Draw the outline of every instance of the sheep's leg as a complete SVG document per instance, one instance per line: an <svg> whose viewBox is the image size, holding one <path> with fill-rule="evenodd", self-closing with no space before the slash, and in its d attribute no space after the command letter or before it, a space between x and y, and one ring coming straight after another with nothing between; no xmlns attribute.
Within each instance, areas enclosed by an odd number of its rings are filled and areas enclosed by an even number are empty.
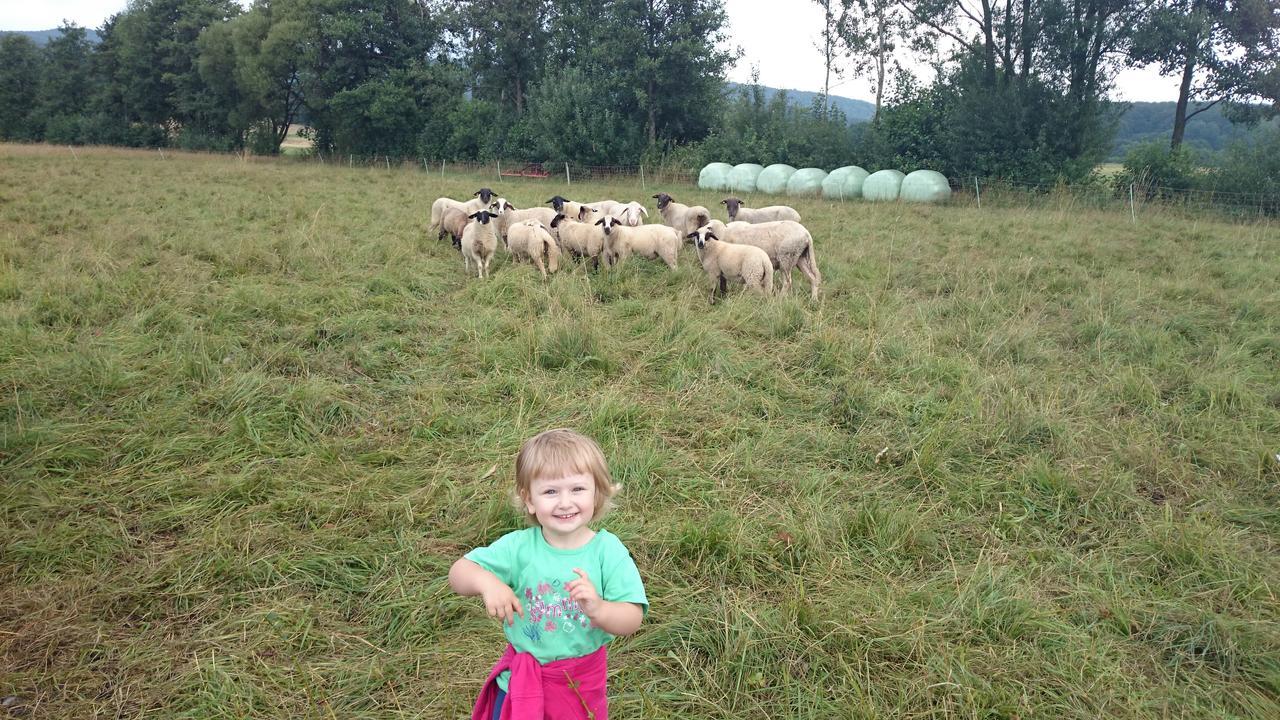
<svg viewBox="0 0 1280 720"><path fill-rule="evenodd" d="M719 294L723 296L727 295L727 281L726 277L722 274L720 274L718 282L718 288Z"/></svg>
<svg viewBox="0 0 1280 720"><path fill-rule="evenodd" d="M806 250L806 252L800 259L798 266L801 271L809 281L811 286L811 299L816 300L818 296L818 288L821 282L821 276L813 259L812 253Z"/></svg>
<svg viewBox="0 0 1280 720"><path fill-rule="evenodd" d="M781 295L790 295L792 276L792 266L788 263L781 263L779 269L782 275L781 282Z"/></svg>

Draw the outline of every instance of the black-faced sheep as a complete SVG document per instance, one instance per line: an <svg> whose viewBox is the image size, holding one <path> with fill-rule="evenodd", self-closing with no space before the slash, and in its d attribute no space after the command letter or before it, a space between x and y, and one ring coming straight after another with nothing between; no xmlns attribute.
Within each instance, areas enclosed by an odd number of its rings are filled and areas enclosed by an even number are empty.
<svg viewBox="0 0 1280 720"><path fill-rule="evenodd" d="M812 236L802 224L791 221L781 221L753 224L737 221L726 225L718 220L710 220L706 225L720 240L732 243L752 245L765 251L769 257L773 266L781 273L783 295L789 293L791 288L792 270L797 268L809 279L811 286L811 298L817 300L822 275L817 266Z"/></svg>
<svg viewBox="0 0 1280 720"><path fill-rule="evenodd" d="M593 262L593 270L597 270L604 244L604 229L599 225L574 221L559 212L550 225L552 234L562 250L580 258L591 258Z"/></svg>
<svg viewBox="0 0 1280 720"><path fill-rule="evenodd" d="M428 229L428 233L440 230L444 211L451 207L462 211L466 216L483 209L492 211L496 210L494 203L493 191L486 187L476 191L473 199L464 202L445 197L438 198L433 202ZM438 237L443 240L443 233Z"/></svg>
<svg viewBox="0 0 1280 720"><path fill-rule="evenodd" d="M674 229L663 225L647 225L640 227L631 227L623 225L617 217L606 217L596 223L602 226L605 234L604 251L606 265L612 266L619 265L632 255L636 255L653 260L660 260L673 270L677 268L677 256L682 243L681 239Z"/></svg>
<svg viewBox="0 0 1280 720"><path fill-rule="evenodd" d="M722 295L727 294L727 280L743 281L745 287L764 295L772 294L773 283L773 267L768 255L762 250L750 245L741 245L720 241L709 226L703 226L687 236L693 241L703 268L713 283L711 302L715 302L717 291Z"/></svg>
<svg viewBox="0 0 1280 720"><path fill-rule="evenodd" d="M536 266L545 280L549 271L553 273L558 271L560 251L558 246L544 224L537 220L528 220L509 226L507 240L509 249L515 261L527 260Z"/></svg>
<svg viewBox="0 0 1280 720"><path fill-rule="evenodd" d="M472 262L476 263L478 278L488 277L488 268L497 247L495 224L491 220L494 216L487 211L482 210L469 216L474 221L467 224L463 231L460 246L466 268L470 272Z"/></svg>
<svg viewBox="0 0 1280 720"><path fill-rule="evenodd" d="M557 213L563 214L568 218L581 222L587 222L589 217L593 215L596 211L588 205L572 201L557 194L547 201Z"/></svg>
<svg viewBox="0 0 1280 720"><path fill-rule="evenodd" d="M704 206L690 206L675 202L673 197L663 191L651 197L657 200L657 207L663 219L664 224L675 229L680 237L685 237L705 223L706 219L710 219L710 212Z"/></svg>
<svg viewBox="0 0 1280 720"><path fill-rule="evenodd" d="M799 212L789 206L770 206L759 208L748 208L743 206L743 201L735 197L729 197L720 202L726 206L730 222L739 221L750 223L758 223L787 220L797 222L802 221Z"/></svg>

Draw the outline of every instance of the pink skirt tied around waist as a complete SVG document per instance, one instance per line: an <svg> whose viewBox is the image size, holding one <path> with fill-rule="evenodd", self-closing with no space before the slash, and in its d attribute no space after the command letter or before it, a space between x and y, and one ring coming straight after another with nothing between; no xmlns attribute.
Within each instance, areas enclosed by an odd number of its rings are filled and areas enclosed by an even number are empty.
<svg viewBox="0 0 1280 720"><path fill-rule="evenodd" d="M608 720L606 688L607 670L607 646L602 646L592 654L540 664L532 654L518 652L509 644L507 650L491 670L473 709L472 720L490 720L499 690L496 679L504 670L510 670L507 695L501 709L500 720Z"/></svg>

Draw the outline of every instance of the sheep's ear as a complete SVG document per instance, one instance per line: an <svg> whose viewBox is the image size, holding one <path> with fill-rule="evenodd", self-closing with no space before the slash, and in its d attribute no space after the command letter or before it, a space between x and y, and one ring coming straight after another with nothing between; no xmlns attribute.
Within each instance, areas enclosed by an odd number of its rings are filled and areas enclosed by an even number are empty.
<svg viewBox="0 0 1280 720"><path fill-rule="evenodd" d="M510 204L509 202L505 202L503 207L507 210L515 210L515 207Z"/></svg>
<svg viewBox="0 0 1280 720"><path fill-rule="evenodd" d="M690 233L686 235L686 239L695 239L698 237L698 233L696 231Z"/></svg>
<svg viewBox="0 0 1280 720"><path fill-rule="evenodd" d="M640 209L643 215L646 217L648 216L647 211L647 209L642 206L641 205Z"/></svg>
<svg viewBox="0 0 1280 720"><path fill-rule="evenodd" d="M709 239L714 240L718 240L718 238L714 233L710 231L706 233L706 238Z"/></svg>
<svg viewBox="0 0 1280 720"><path fill-rule="evenodd" d="M597 225L605 225L606 221L605 219L601 219L601 220L595 222L594 224Z"/></svg>
<svg viewBox="0 0 1280 720"><path fill-rule="evenodd" d="M478 212L476 213L470 214L468 217L472 219L476 219L479 214Z"/></svg>

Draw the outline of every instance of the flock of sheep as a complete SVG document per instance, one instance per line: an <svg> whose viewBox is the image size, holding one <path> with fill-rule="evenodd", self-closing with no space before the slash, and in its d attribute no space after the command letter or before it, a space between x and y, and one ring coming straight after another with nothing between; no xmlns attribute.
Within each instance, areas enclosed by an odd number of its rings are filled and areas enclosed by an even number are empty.
<svg viewBox="0 0 1280 720"><path fill-rule="evenodd" d="M442 197L433 202L429 230L442 239L448 235L463 256L466 271L484 279L500 243L515 262L529 261L545 276L558 270L562 254L590 261L597 270L602 257L607 267L617 267L632 255L662 262L671 270L677 267L679 250L686 240L693 243L702 266L712 283L712 299L727 292L728 281L740 282L749 289L765 295L772 293L775 269L781 276L781 293L790 292L793 269L799 269L810 282L811 298L816 299L821 281L810 232L800 223L800 214L788 205L748 209L737 197L722 200L728 212L728 223L712 218L707 207L682 205L664 191L653 195L662 222L645 225L648 210L637 201L622 203L610 199L582 204L557 195L546 201L551 206L518 209L487 187L477 191L467 202Z"/></svg>

